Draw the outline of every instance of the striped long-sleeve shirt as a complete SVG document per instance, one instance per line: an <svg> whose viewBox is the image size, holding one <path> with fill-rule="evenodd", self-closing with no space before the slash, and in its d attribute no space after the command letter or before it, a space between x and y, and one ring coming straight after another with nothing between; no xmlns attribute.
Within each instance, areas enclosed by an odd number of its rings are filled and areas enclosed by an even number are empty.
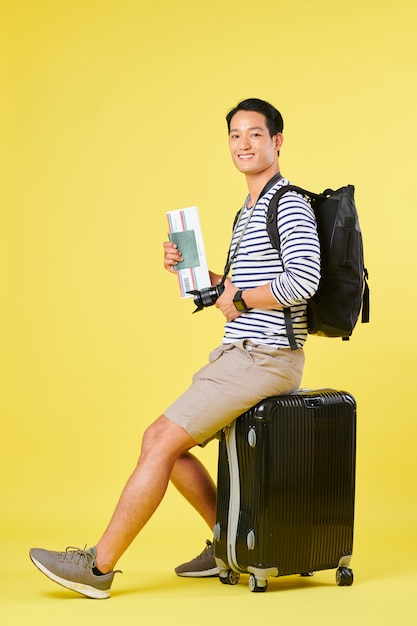
<svg viewBox="0 0 417 626"><path fill-rule="evenodd" d="M266 216L269 203L274 193L282 186L290 183L282 177L270 190L259 199L249 221L232 265L232 282L240 289L245 290L269 283L273 295L278 302L285 307L291 307L292 324L297 345L302 348L307 336L306 300L314 294L318 287L320 276L320 250L314 214L308 200L294 192L289 192L282 197L279 203L277 218L281 249L281 255L272 247L266 228ZM223 343L230 343L245 339L249 339L258 344L265 344L275 347L289 347L284 318L283 310L263 310L254 308L230 322L226 322ZM244 207L232 239L231 248L232 255L243 228L250 210Z"/></svg>

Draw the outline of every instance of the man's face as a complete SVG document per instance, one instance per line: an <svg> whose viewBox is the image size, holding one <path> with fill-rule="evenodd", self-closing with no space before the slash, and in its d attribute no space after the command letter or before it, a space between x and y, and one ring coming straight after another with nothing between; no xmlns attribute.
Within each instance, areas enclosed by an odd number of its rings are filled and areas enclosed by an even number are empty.
<svg viewBox="0 0 417 626"><path fill-rule="evenodd" d="M229 142L229 147L233 161L238 170L245 174L252 175L260 174L276 167L277 159L277 153L281 146L283 141L283 135L280 133L271 138L266 122L265 116L257 112L240 110L232 118L230 123Z"/></svg>

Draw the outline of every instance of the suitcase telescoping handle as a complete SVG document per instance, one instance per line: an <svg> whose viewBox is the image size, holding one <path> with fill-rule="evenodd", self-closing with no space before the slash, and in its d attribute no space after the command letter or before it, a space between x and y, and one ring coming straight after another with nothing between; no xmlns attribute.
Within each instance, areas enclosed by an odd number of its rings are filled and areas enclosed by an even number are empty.
<svg viewBox="0 0 417 626"><path fill-rule="evenodd" d="M315 408L320 407L323 403L323 399L319 396L309 396L311 397L306 397L305 396L304 401L306 408Z"/></svg>
<svg viewBox="0 0 417 626"><path fill-rule="evenodd" d="M264 422L270 422L274 413L273 408L286 408L291 405L291 401L289 404L289 399L291 399L291 395L287 396L277 396L265 399L265 401L260 403L255 407L253 416L257 421ZM300 403L300 398L305 407L309 409L317 409L323 405L323 398L319 395L315 395L310 393L310 395L305 395L300 394L298 397L297 406L303 406Z"/></svg>

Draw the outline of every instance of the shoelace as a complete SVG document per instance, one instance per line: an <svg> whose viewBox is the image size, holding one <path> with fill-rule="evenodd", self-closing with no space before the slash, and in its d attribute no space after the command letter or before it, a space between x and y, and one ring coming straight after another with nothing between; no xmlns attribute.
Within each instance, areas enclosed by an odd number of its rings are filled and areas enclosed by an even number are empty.
<svg viewBox="0 0 417 626"><path fill-rule="evenodd" d="M212 548L213 544L212 543L210 540L206 540L206 547L201 554L196 557L197 559L201 559L205 557L208 551Z"/></svg>
<svg viewBox="0 0 417 626"><path fill-rule="evenodd" d="M79 560L74 562L78 565L82 564L82 560L84 560L85 565L93 570L96 565L95 557L90 552L86 550L86 545L83 550L75 547L70 546L67 547L65 552L61 553L64 561L65 560L69 563L73 561L77 556ZM113 575L117 573L122 573L122 570L113 570Z"/></svg>
<svg viewBox="0 0 417 626"><path fill-rule="evenodd" d="M78 565L84 560L85 564L92 569L95 567L95 559L93 555L86 550L87 545L83 550L78 548L70 546L71 547L67 547L65 553L62 553L64 560L69 563L74 561L78 556L78 560L74 562Z"/></svg>

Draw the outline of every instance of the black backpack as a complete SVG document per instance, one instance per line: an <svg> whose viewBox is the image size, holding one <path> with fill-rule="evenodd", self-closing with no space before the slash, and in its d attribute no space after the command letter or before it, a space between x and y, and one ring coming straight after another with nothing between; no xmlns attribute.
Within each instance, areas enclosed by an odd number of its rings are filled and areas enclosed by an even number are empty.
<svg viewBox="0 0 417 626"><path fill-rule="evenodd" d="M340 337L346 341L350 337L362 310L362 323L369 322L369 289L367 281L368 273L364 266L363 243L354 197L354 185L347 185L335 191L328 189L319 195L296 186L286 185L278 190L270 201L267 216L267 229L272 245L280 252L280 240L277 224L277 214L279 201L286 192L294 191L308 198L315 214L321 251L321 278L317 292L307 303L308 333L328 337ZM292 327L290 308L284 309L287 333L291 348L297 348Z"/></svg>

